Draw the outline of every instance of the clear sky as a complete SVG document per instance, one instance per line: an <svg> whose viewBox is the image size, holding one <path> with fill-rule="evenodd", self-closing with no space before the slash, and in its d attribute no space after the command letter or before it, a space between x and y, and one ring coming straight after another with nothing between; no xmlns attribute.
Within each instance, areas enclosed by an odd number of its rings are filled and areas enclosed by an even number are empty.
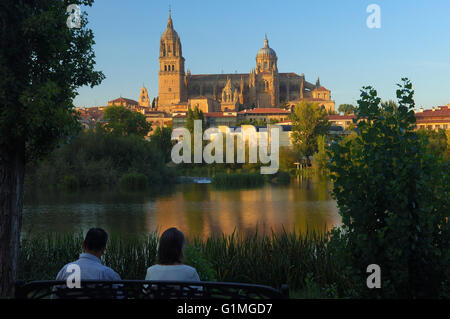
<svg viewBox="0 0 450 319"><path fill-rule="evenodd" d="M233 0L220 1L212 0L96 0L92 8L82 8L88 15L90 28L95 32L97 69L102 70L107 78L95 89L79 88L79 95L75 100L75 106L91 106L106 105L107 101L120 96L137 100L143 83L149 89L151 99L158 95L158 63L160 38L167 25L168 9L171 4L174 27L181 39L186 69L190 69L192 74L217 73L247 73L255 67L257 51L263 46L264 34L268 33L269 45L277 52L279 72L304 73L307 81L314 83L319 75L322 85L330 89L337 106L343 103L356 103L362 86L373 85L383 99L394 99L396 86L402 77L410 78L416 91L416 104L425 108L450 103L450 0L371 0L323 0L319 1ZM377 4L381 9L381 29L369 29L365 23L369 15L365 10L369 4Z"/></svg>

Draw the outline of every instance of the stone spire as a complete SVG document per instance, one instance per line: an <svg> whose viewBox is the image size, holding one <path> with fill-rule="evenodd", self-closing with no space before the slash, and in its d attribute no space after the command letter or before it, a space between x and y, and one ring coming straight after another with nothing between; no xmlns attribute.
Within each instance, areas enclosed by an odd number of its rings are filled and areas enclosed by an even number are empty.
<svg viewBox="0 0 450 319"><path fill-rule="evenodd" d="M173 23L171 17L171 9L169 5L169 16L167 26L167 28L173 29Z"/></svg>

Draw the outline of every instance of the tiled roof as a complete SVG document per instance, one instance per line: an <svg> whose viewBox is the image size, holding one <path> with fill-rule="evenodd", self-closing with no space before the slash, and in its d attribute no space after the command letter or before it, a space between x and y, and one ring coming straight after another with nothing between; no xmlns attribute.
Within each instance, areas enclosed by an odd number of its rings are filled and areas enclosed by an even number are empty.
<svg viewBox="0 0 450 319"><path fill-rule="evenodd" d="M436 108L435 107L434 111L431 109L425 110L420 112L416 112L415 114L416 118L436 117L450 117L450 108L447 106L441 106Z"/></svg>
<svg viewBox="0 0 450 319"><path fill-rule="evenodd" d="M317 91L326 91L330 92L331 91L325 88L326 87L321 86L321 87L314 89Z"/></svg>
<svg viewBox="0 0 450 319"><path fill-rule="evenodd" d="M349 120L357 118L355 117L357 116L353 114L347 115L339 115L335 114L337 115L327 115L327 118L330 120Z"/></svg>
<svg viewBox="0 0 450 319"><path fill-rule="evenodd" d="M244 110L239 112L240 115L250 114L288 114L292 113L290 111L279 108L257 108L249 110Z"/></svg>
<svg viewBox="0 0 450 319"><path fill-rule="evenodd" d="M210 78L225 79L225 81L228 77L233 78L238 78L242 77L244 78L249 76L249 73L227 73L225 74L193 74L191 75L191 79L203 79ZM289 77L296 77L300 78L301 77L297 74L292 72L288 73L279 73L280 76L284 77L288 76Z"/></svg>
<svg viewBox="0 0 450 319"><path fill-rule="evenodd" d="M208 113L204 113L204 116L207 117L230 117L232 118L237 116L235 115L229 114L225 114L222 112L210 112Z"/></svg>
<svg viewBox="0 0 450 319"><path fill-rule="evenodd" d="M429 118L425 119L418 119L416 120L416 124L429 124L434 123L438 124L441 123L446 124L450 124L450 119L434 119Z"/></svg>
<svg viewBox="0 0 450 319"><path fill-rule="evenodd" d="M138 102L134 100L121 97L116 99L115 99L108 102L108 103L125 102L129 104L133 104L137 105L139 104Z"/></svg>

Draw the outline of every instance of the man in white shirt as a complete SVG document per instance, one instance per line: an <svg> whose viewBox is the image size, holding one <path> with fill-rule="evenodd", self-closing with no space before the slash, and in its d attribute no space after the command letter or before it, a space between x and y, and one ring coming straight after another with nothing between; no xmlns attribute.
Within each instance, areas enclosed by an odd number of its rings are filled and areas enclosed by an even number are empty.
<svg viewBox="0 0 450 319"><path fill-rule="evenodd" d="M83 251L79 259L64 266L59 272L55 280L66 280L72 273L72 271L67 269L70 265L77 265L80 270L80 280L121 280L120 276L112 269L102 264L101 258L105 251L108 238L107 233L101 228L91 228L88 232L82 245Z"/></svg>

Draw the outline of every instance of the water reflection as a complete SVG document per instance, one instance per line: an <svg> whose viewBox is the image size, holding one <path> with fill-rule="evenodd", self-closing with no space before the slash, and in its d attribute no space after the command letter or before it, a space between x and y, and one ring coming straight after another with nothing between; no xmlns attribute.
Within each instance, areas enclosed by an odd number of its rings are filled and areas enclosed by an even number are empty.
<svg viewBox="0 0 450 319"><path fill-rule="evenodd" d="M307 228L322 231L340 223L336 203L330 196L330 185L328 181L319 178L294 180L289 186L278 186L268 185L255 189L246 189L218 190L207 184L176 185L173 189L162 191L151 191L141 194L130 194L114 192L94 191L71 194L27 194L25 202L23 228L24 234L45 231L71 232L80 230L84 231L93 226L103 227L110 232L123 234L146 233L171 227L178 227L188 235L205 237L222 233L231 234L235 229L243 232L268 231L272 229L277 232L283 229L305 232Z"/></svg>

